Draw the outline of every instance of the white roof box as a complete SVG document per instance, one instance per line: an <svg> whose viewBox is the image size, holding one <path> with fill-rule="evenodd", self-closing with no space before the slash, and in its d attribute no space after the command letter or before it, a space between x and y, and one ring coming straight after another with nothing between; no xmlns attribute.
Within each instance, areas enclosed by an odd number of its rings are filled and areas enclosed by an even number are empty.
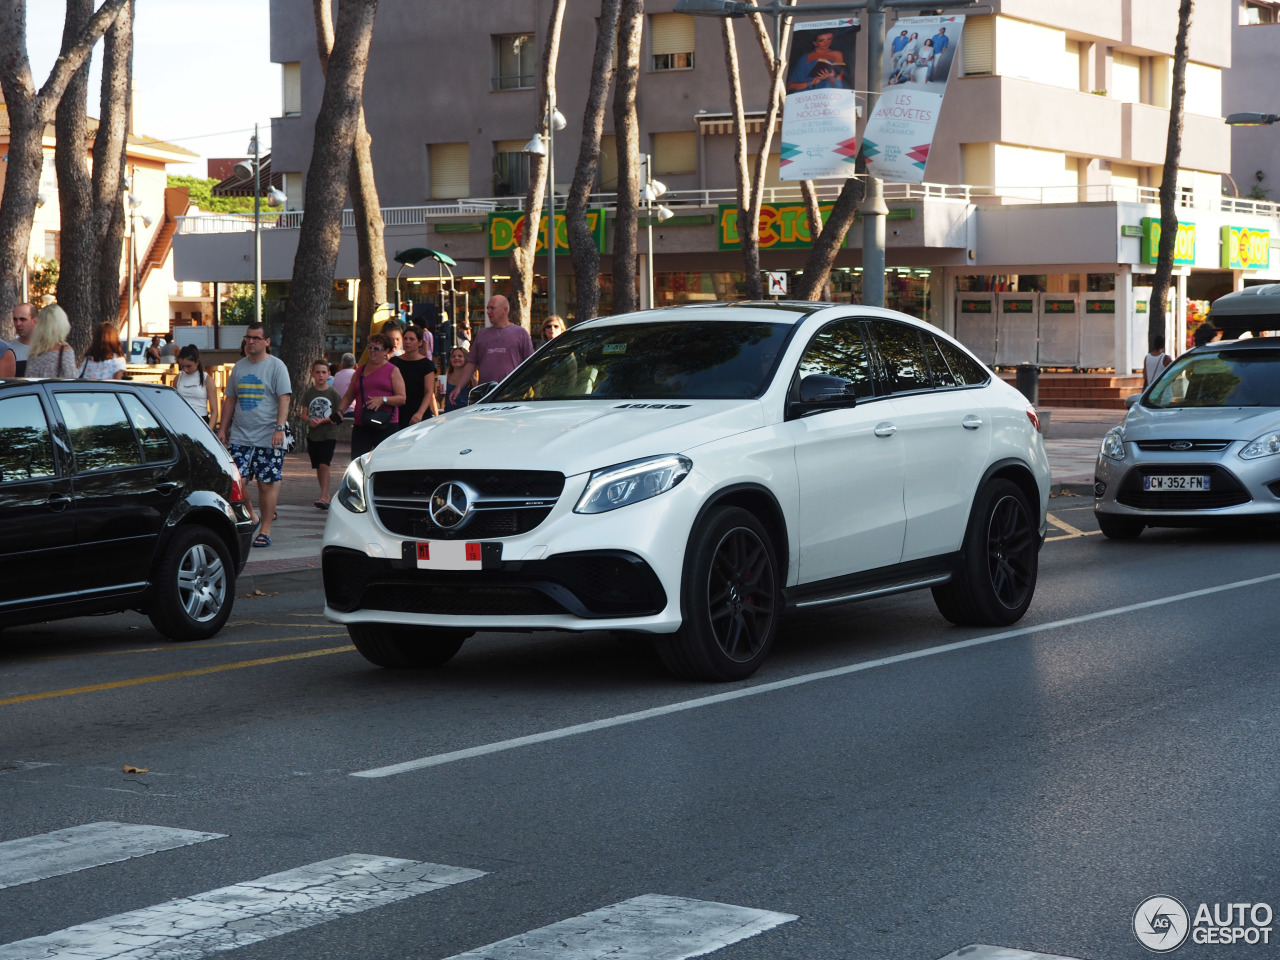
<svg viewBox="0 0 1280 960"><path fill-rule="evenodd" d="M1280 330L1280 282L1251 286L1222 296L1211 303L1208 320L1224 332L1224 339L1233 339L1246 330L1255 333L1265 330Z"/></svg>

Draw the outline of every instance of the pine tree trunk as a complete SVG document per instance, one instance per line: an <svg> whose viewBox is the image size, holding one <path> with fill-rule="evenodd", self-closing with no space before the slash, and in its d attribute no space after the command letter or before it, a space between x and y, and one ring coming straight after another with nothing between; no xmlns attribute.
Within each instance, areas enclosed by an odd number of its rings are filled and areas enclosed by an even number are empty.
<svg viewBox="0 0 1280 960"><path fill-rule="evenodd" d="M1149 309L1148 345L1153 346L1155 337L1165 337L1166 319L1165 301L1172 274L1173 260L1178 228L1177 197L1177 174L1179 168L1185 94L1185 78L1188 55L1188 35L1193 9L1193 0L1180 0L1178 26L1173 64L1172 89L1166 152L1159 195L1161 214L1161 235ZM1172 356L1174 345L1168 344Z"/></svg>
<svg viewBox="0 0 1280 960"><path fill-rule="evenodd" d="M795 293L796 300L818 301L828 280L837 255L862 203L865 193L865 180L851 177L846 180L825 224L813 242L805 264L803 275L797 285ZM859 173L865 172L865 166L860 158L857 168Z"/></svg>
<svg viewBox="0 0 1280 960"><path fill-rule="evenodd" d="M643 0L621 0L618 43L618 69L615 85L613 109L618 158L618 182L613 244L613 314L625 313L637 310L637 271L638 267L637 232L640 198L640 168L639 131L636 104L644 10Z"/></svg>
<svg viewBox="0 0 1280 960"><path fill-rule="evenodd" d="M583 129L578 160L570 190L567 198L565 214L569 248L573 264L576 284L575 320L579 321L595 317L599 311L600 289L599 282L600 254L586 214L592 187L596 179L608 92L613 73L612 61L616 45L620 0L602 0L589 89L583 119Z"/></svg>
<svg viewBox="0 0 1280 960"><path fill-rule="evenodd" d="M0 80L8 115L10 129L6 178L0 205L0 337L12 336L12 309L19 301L23 271L27 262L43 162L43 136L46 125L53 121L58 104L68 84L90 55L93 46L115 18L127 0L106 0L85 26L74 44L65 47L40 90L36 91L26 50L26 0L9 0L0 6Z"/></svg>
<svg viewBox="0 0 1280 960"><path fill-rule="evenodd" d="M364 111L361 105L348 183L354 217L360 285L356 306L358 336L367 342L377 307L387 301L387 267L385 243L385 225L381 212L372 163L371 138L367 130ZM318 54L322 72L326 75L334 41L331 0L313 0L313 18L315 23Z"/></svg>
<svg viewBox="0 0 1280 960"><path fill-rule="evenodd" d="M69 341L78 356L83 356L89 346L96 318L96 281L99 250L92 228L92 187L87 155L88 145L88 125L87 118L90 56L72 77L59 103L55 117L56 141L55 154L60 212L60 249L57 300L67 313L71 326ZM71 46L93 13L93 0L67 0L62 47L63 53Z"/></svg>
<svg viewBox="0 0 1280 960"><path fill-rule="evenodd" d="M295 395L294 412L300 411L299 399L306 388L311 360L323 354L335 271L342 230L341 223L361 107L363 86L378 0L343 0L339 7L338 19L321 104L316 119L313 151L305 187L303 216L284 321L282 357L288 368Z"/></svg>
<svg viewBox="0 0 1280 960"><path fill-rule="evenodd" d="M93 229L97 247L95 287L95 321L119 324L121 308L121 268L126 220L122 202L126 165L127 134L131 126L132 88L133 31L135 0L128 0L105 35L100 93L101 116L93 147L92 187L93 191Z"/></svg>
<svg viewBox="0 0 1280 960"><path fill-rule="evenodd" d="M747 161L747 137L740 71L733 22L728 18L721 20L721 26L734 132L734 168L737 193L737 218L738 234L743 256L744 284L746 299L758 300L763 298L763 289L760 281L758 224L759 206L752 203L752 188Z"/></svg>
<svg viewBox="0 0 1280 960"><path fill-rule="evenodd" d="M524 225L518 244L511 253L511 280L510 321L532 329L531 309L533 290L536 250L549 165L549 156L529 155L530 165L529 182L524 205ZM539 114L535 127L547 144L548 117L554 97L556 68L562 23L567 0L553 0L541 62ZM556 225L549 222L546 250L548 272L555 269ZM548 315L555 313L555 304L548 304Z"/></svg>

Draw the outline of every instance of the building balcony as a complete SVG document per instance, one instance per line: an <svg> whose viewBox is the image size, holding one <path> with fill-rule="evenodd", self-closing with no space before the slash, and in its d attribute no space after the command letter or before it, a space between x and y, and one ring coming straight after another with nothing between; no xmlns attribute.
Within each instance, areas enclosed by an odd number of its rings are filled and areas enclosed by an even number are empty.
<svg viewBox="0 0 1280 960"><path fill-rule="evenodd" d="M1170 113L1168 109L1137 103L1123 103L1121 124L1122 146L1125 162L1148 166L1161 166L1165 158ZM1179 167L1186 169L1215 173L1230 172L1231 130L1220 117L1211 117L1184 113Z"/></svg>

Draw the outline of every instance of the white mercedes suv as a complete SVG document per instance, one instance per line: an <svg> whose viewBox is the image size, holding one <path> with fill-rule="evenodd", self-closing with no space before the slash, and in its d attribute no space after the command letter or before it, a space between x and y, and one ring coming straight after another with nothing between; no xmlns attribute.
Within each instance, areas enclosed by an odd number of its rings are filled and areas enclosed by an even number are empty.
<svg viewBox="0 0 1280 960"><path fill-rule="evenodd" d="M475 388L483 401L400 432L351 464L327 521L322 557L327 617L346 625L357 649L373 663L393 668L443 665L475 631L626 631L651 634L666 668L682 677L722 681L748 678L768 655L784 612L929 587L942 614L956 624L1003 625L1019 620L1032 601L1051 478L1036 414L1027 401L943 332L899 313L862 306L770 302L685 306L585 321L544 346L500 384Z"/></svg>

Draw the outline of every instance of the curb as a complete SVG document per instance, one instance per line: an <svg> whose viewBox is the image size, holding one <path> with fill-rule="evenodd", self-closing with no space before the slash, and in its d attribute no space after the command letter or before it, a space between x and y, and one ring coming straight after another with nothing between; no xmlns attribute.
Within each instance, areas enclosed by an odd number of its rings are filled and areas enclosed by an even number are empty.
<svg viewBox="0 0 1280 960"><path fill-rule="evenodd" d="M321 568L316 557L317 562L313 564L304 564L294 568L263 570L245 569L236 580L235 591L236 598L262 596L320 590L323 585Z"/></svg>
<svg viewBox="0 0 1280 960"><path fill-rule="evenodd" d="M1055 482L1050 485L1050 497L1054 498L1066 496L1092 499L1094 495L1093 483L1089 482Z"/></svg>

